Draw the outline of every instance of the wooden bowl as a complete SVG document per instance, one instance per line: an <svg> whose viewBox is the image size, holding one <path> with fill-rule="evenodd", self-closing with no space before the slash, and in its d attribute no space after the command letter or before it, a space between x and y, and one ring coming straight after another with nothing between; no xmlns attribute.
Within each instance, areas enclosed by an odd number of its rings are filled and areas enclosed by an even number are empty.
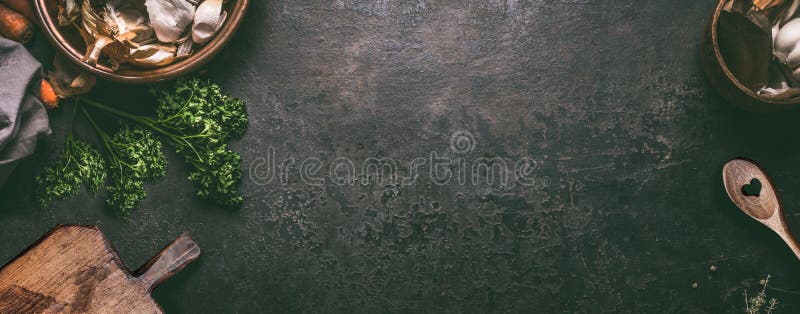
<svg viewBox="0 0 800 314"><path fill-rule="evenodd" d="M173 79L197 69L203 65L219 52L230 39L239 26L244 16L250 0L231 0L224 6L228 14L227 20L220 31L205 45L196 50L191 56L166 66L154 68L146 68L124 65L115 71L101 61L94 66L82 61L85 49L85 45L77 31L73 26L59 27L57 21L57 15L58 9L56 0L34 0L37 15L42 26L43 32L56 49L74 63L101 78L122 83L147 83L158 82Z"/></svg>
<svg viewBox="0 0 800 314"><path fill-rule="evenodd" d="M754 84L768 76L768 66L762 66L765 62L769 64L771 56L765 61L763 56L756 57L748 52L747 45L761 44L758 38L736 41L729 37L745 36L755 31L746 27L740 27L740 29L726 31L725 27L735 23L733 14L723 11L723 7L729 0L720 0L706 27L702 47L701 63L707 78L714 89L718 91L721 96L731 103L747 110L759 112L771 112L784 110L792 108L800 104L800 99L796 98L784 99L775 99L759 96L754 90ZM722 24L723 31L719 31Z"/></svg>

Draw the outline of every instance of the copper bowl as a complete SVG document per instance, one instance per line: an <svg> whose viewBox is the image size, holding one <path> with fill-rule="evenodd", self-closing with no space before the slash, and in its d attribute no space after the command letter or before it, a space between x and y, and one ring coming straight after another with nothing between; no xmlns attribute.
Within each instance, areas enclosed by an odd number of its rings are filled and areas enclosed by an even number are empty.
<svg viewBox="0 0 800 314"><path fill-rule="evenodd" d="M56 49L74 63L101 78L122 83L147 83L158 82L173 79L197 69L203 65L219 52L230 39L241 23L250 0L233 0L226 4L225 9L228 14L227 21L212 40L188 57L166 66L154 68L145 68L130 66L123 66L115 71L100 62L93 66L81 60L84 54L85 44L73 26L61 27L57 25L57 15L58 9L56 0L34 0L37 15L42 26L43 32Z"/></svg>
<svg viewBox="0 0 800 314"><path fill-rule="evenodd" d="M763 80L768 74L767 67L763 67L764 62L771 62L748 53L747 45L752 45L753 41L729 38L736 36L743 36L758 31L744 27L724 32L720 31L720 26L725 27L732 25L740 26L733 19L738 18L722 10L725 4L732 0L720 0L716 7L706 27L702 45L701 63L707 78L711 85L724 99L737 106L750 111L763 112L771 112L784 110L792 108L800 104L800 100L796 98L782 99L772 99L760 96L754 91L754 83Z"/></svg>

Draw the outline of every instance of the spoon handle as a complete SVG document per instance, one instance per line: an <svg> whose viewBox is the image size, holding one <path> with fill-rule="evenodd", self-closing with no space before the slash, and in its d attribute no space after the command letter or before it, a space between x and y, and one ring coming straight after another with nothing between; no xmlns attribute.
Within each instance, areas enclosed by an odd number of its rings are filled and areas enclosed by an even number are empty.
<svg viewBox="0 0 800 314"><path fill-rule="evenodd" d="M788 230L784 230L783 232L777 232L780 236L789 247L799 260L800 258L800 246L797 241Z"/></svg>

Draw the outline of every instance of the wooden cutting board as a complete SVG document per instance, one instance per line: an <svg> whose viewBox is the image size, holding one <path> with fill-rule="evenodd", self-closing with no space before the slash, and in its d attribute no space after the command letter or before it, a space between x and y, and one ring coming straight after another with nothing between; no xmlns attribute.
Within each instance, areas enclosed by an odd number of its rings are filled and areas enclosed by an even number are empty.
<svg viewBox="0 0 800 314"><path fill-rule="evenodd" d="M55 228L0 270L0 313L163 313L150 294L154 287L199 257L200 249L192 239L185 233L165 248L137 271L131 273L97 227L87 226L63 225Z"/></svg>

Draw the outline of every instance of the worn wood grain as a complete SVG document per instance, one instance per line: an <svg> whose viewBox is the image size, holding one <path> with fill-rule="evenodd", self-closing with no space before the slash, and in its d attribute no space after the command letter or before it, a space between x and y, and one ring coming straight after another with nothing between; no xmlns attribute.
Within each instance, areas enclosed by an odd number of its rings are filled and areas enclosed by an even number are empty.
<svg viewBox="0 0 800 314"><path fill-rule="evenodd" d="M76 313L161 313L162 311L149 294L153 288L199 256L201 250L186 233L182 235L153 258L133 275L119 257L116 252L97 227L87 226L59 226L46 235L11 262L0 270L0 313L51 313L55 312Z"/></svg>

